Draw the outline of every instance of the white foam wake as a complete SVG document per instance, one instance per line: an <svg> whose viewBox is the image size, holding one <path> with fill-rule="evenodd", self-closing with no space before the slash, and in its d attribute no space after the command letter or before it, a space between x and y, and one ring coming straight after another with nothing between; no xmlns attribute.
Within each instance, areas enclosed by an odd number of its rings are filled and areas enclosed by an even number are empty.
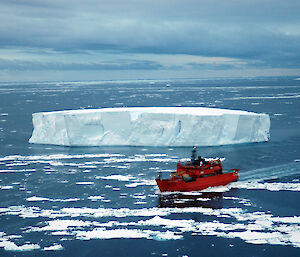
<svg viewBox="0 0 300 257"><path fill-rule="evenodd" d="M278 178L280 178L293 175L300 174L300 162L295 162L291 163L286 164L269 167L243 172L243 171L239 173L239 180L242 181L261 181L269 179Z"/></svg>

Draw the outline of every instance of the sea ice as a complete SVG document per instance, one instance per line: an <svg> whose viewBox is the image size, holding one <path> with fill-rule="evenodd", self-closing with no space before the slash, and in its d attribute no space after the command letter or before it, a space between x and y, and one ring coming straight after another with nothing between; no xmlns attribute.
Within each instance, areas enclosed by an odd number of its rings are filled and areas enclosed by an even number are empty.
<svg viewBox="0 0 300 257"><path fill-rule="evenodd" d="M27 200L25 201L32 202L44 201L59 202L75 202L80 200L79 198L75 198L61 199L54 199L42 197L33 196L25 199Z"/></svg>
<svg viewBox="0 0 300 257"><path fill-rule="evenodd" d="M76 236L76 238L81 240L102 239L110 239L131 238L136 239L141 238L152 239L160 241L169 240L173 240L182 239L182 235L176 235L174 232L170 231L163 232L159 231L144 230L136 229L112 229L108 230L101 228L97 228L91 231L77 231Z"/></svg>
<svg viewBox="0 0 300 257"><path fill-rule="evenodd" d="M4 241L0 241L0 247L2 247L7 251L29 251L36 250L40 249L40 246L36 244L26 244L19 246L15 244L15 243L8 240L2 240Z"/></svg>
<svg viewBox="0 0 300 257"><path fill-rule="evenodd" d="M50 251L63 250L64 249L62 245L58 244L55 244L55 245L47 247L43 247L45 248L42 250L46 251Z"/></svg>
<svg viewBox="0 0 300 257"><path fill-rule="evenodd" d="M260 114L246 111L198 107L133 107L129 108L112 108L73 110L49 112L33 113L33 125L34 129L31 137L29 143L62 145L69 146L91 146L114 145L155 146L189 146L193 145L206 146L268 141L269 137L270 121L269 115L262 113Z"/></svg>
<svg viewBox="0 0 300 257"><path fill-rule="evenodd" d="M119 209L101 208L95 209L83 207L84 208L68 208L48 210L36 207L14 206L7 208L1 208L1 216L6 215L14 215L24 218L33 218L44 217L50 220L42 222L38 218L37 226L24 228L24 233L46 233L53 236L67 236L81 240L102 239L127 238L143 238L153 240L175 240L184 238L186 233L190 232L197 235L203 235L216 236L226 238L239 238L248 243L255 244L266 244L289 245L296 247L300 247L299 216L274 216L270 213L254 211L254 212L247 211L241 208L228 208L216 209L196 207L184 208L151 208L133 209L123 208ZM20 251L40 249L39 245L29 244L18 246L12 240L20 238L20 235L8 235L4 232L0 232L0 246L6 250ZM186 213L200 213L206 216L205 220L179 219L180 216L176 215L177 219L172 219L171 214L185 214ZM217 221L216 217L223 218L225 222ZM59 248L56 244L48 250ZM237 200L242 198L228 197ZM113 220L107 219L113 216ZM123 219L126 217L130 219Z"/></svg>

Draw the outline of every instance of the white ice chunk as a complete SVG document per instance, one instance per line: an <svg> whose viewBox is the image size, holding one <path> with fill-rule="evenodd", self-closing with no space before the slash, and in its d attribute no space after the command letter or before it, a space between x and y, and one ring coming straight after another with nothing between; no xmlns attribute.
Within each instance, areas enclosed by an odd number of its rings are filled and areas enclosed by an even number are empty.
<svg viewBox="0 0 300 257"><path fill-rule="evenodd" d="M62 245L58 244L55 244L55 245L47 247L43 247L45 248L42 250L46 251L50 251L63 250L64 249Z"/></svg>
<svg viewBox="0 0 300 257"><path fill-rule="evenodd" d="M77 185L93 185L94 183L95 182L88 181L86 182L76 182Z"/></svg>
<svg viewBox="0 0 300 257"><path fill-rule="evenodd" d="M112 108L43 112L33 114L33 125L34 129L31 137L29 143L62 145L69 146L91 146L114 145L155 146L189 146L193 145L206 146L268 141L269 137L270 121L269 115L243 111L213 108L195 107L133 107L129 108Z"/></svg>
<svg viewBox="0 0 300 257"><path fill-rule="evenodd" d="M107 180L112 180L125 181L125 182L129 181L133 179L134 179L136 178L130 175L111 175L109 176L97 176L97 178L101 178Z"/></svg>
<svg viewBox="0 0 300 257"><path fill-rule="evenodd" d="M47 198L34 196L27 198L26 200L30 202L43 201L48 201L51 199Z"/></svg>
<svg viewBox="0 0 300 257"><path fill-rule="evenodd" d="M34 228L33 231L45 231L52 230L50 231L59 230L66 230L70 228L71 227L79 227L90 226L91 222L79 220L52 220L47 222L48 224L47 226L40 228Z"/></svg>
<svg viewBox="0 0 300 257"><path fill-rule="evenodd" d="M81 240L102 239L114 239L127 238L135 239L142 238L158 240L159 241L172 240L183 239L182 235L176 235L174 232L170 231L163 232L159 231L146 230L134 229L114 229L108 230L101 228L97 228L91 231L77 231L76 234L76 238Z"/></svg>
<svg viewBox="0 0 300 257"><path fill-rule="evenodd" d="M59 202L75 202L80 200L79 198L75 198L61 199L54 199L42 197L33 196L25 199L29 202L32 202L44 201Z"/></svg>
<svg viewBox="0 0 300 257"><path fill-rule="evenodd" d="M191 220L174 220L158 217L160 216L156 216L152 218L152 219L144 221L143 220L138 222L139 224L147 226L164 226L173 228L176 227L191 228L194 224L195 226L195 221Z"/></svg>
<svg viewBox="0 0 300 257"><path fill-rule="evenodd" d="M0 247L2 247L7 251L29 251L36 250L40 249L40 246L36 244L26 244L19 246L17 245L13 242L6 240L4 240L0 242Z"/></svg>

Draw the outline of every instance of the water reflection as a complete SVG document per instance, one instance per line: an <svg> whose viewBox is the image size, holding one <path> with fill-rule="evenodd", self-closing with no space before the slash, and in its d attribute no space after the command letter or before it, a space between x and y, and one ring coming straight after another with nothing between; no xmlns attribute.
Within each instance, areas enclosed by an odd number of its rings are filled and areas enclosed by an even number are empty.
<svg viewBox="0 0 300 257"><path fill-rule="evenodd" d="M181 193L163 194L159 195L158 202L158 207L161 208L175 208L196 207L200 207L217 209L221 209L223 206L223 193L221 192L211 192L203 193L197 192L194 192L190 193Z"/></svg>

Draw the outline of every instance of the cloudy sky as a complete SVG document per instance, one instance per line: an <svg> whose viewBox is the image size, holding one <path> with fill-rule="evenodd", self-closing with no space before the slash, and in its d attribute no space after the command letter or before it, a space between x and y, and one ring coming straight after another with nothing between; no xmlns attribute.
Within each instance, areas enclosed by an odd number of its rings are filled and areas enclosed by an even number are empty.
<svg viewBox="0 0 300 257"><path fill-rule="evenodd" d="M160 78L185 78L253 76L270 75L300 75L300 0L294 0L93 0L0 0L0 81L61 80L82 80Z"/></svg>

